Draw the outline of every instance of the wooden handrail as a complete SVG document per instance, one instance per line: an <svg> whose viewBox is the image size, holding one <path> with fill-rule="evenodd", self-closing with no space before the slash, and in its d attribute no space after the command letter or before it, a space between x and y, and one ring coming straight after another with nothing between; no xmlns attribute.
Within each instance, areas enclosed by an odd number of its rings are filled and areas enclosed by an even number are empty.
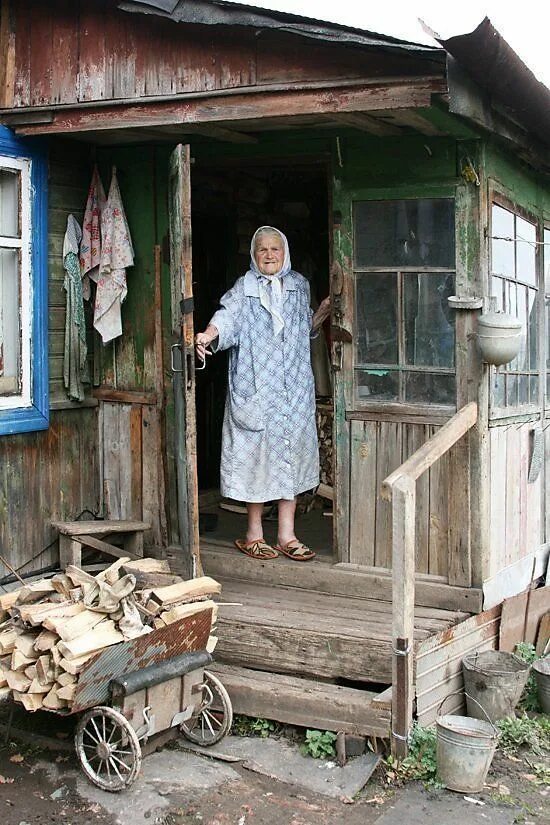
<svg viewBox="0 0 550 825"><path fill-rule="evenodd" d="M406 758L408 750L408 738L412 722L413 701L414 635L416 480L454 446L476 424L478 411L477 404L472 402L464 406L437 432L396 470L385 479L382 485L382 495L391 501L392 509L392 647L393 651L392 674L392 730L391 735L392 753L398 759Z"/></svg>
<svg viewBox="0 0 550 825"><path fill-rule="evenodd" d="M391 490L397 479L403 476L416 480L452 447L477 421L478 408L476 402L471 402L463 407L411 456L382 482L382 496L389 500L391 496Z"/></svg>

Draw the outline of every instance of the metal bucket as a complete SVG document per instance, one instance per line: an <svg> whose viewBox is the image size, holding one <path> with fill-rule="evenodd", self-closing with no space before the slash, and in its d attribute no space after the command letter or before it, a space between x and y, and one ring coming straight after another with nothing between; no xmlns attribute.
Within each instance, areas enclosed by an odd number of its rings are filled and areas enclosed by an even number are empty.
<svg viewBox="0 0 550 825"><path fill-rule="evenodd" d="M467 655L462 659L463 673L468 715L478 719L483 719L479 705L491 722L513 715L526 683L531 666L510 653L495 651L486 651Z"/></svg>
<svg viewBox="0 0 550 825"><path fill-rule="evenodd" d="M448 714L443 716L438 716L436 720L437 740L437 763L439 778L448 789L465 793L477 793L482 790L494 755L498 739L498 732L492 723L468 717Z"/></svg>
<svg viewBox="0 0 550 825"><path fill-rule="evenodd" d="M550 657L536 661L532 666L537 687L539 700L544 713L550 714Z"/></svg>

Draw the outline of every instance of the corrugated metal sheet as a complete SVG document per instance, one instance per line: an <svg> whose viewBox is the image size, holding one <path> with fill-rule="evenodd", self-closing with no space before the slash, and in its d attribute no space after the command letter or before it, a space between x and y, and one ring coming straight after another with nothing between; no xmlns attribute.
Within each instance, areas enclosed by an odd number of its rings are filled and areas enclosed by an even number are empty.
<svg viewBox="0 0 550 825"><path fill-rule="evenodd" d="M407 50L426 55L443 62L445 53L438 48L399 39L337 24L320 21L310 18L221 0L144 0L130 0L117 4L120 9L131 12L158 14L178 22L206 25L225 25L275 29L307 37L343 44L350 44L390 49Z"/></svg>

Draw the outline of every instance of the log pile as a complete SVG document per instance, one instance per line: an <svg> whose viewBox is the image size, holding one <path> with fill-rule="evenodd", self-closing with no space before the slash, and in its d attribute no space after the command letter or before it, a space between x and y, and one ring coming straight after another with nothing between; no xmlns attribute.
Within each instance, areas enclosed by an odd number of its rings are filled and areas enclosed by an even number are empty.
<svg viewBox="0 0 550 825"><path fill-rule="evenodd" d="M320 471L320 479L321 483L333 487L333 413L332 406L328 404L317 404L317 426L319 445Z"/></svg>
<svg viewBox="0 0 550 825"><path fill-rule="evenodd" d="M203 610L212 609L212 631L215 624L217 606L211 597L220 593L221 585L207 576L188 581L172 574L167 562L154 559L131 560L122 557L94 577L76 566L69 566L66 571L30 584L0 596L0 698L10 696L31 712L40 709L63 711L70 708L76 691L79 673L104 648L148 633ZM211 634L207 648L213 652L217 639Z"/></svg>

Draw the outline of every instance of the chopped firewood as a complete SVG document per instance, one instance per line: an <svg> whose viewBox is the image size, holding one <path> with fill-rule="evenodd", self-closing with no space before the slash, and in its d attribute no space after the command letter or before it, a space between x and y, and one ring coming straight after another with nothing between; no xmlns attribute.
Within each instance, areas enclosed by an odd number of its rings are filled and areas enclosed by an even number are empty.
<svg viewBox="0 0 550 825"><path fill-rule="evenodd" d="M0 654L4 655L8 653L12 653L14 649L16 639L19 634L15 628L9 629L11 630L3 631L0 635Z"/></svg>
<svg viewBox="0 0 550 825"><path fill-rule="evenodd" d="M33 664L28 666L24 669L24 673L26 677L30 679L31 681L36 678L37 678L37 670L36 663Z"/></svg>
<svg viewBox="0 0 550 825"><path fill-rule="evenodd" d="M65 573L70 579L75 587L85 584L96 584L96 578L80 568L70 564L66 569Z"/></svg>
<svg viewBox="0 0 550 825"><path fill-rule="evenodd" d="M62 655L59 649L59 643L51 649L50 653L55 679L59 675L60 669L60 663Z"/></svg>
<svg viewBox="0 0 550 825"><path fill-rule="evenodd" d="M43 597L51 594L56 591L50 579L43 579L23 586L19 591L17 599L17 604L23 604L37 601Z"/></svg>
<svg viewBox="0 0 550 825"><path fill-rule="evenodd" d="M214 635L211 634L207 642L206 648L207 652L212 653L213 653L218 642L218 637Z"/></svg>
<svg viewBox="0 0 550 825"><path fill-rule="evenodd" d="M204 576L195 579L159 588L153 588L150 600L164 607L191 600L197 597L221 593L221 585L209 576Z"/></svg>
<svg viewBox="0 0 550 825"><path fill-rule="evenodd" d="M70 598L70 593L73 588L73 584L71 579L64 573L59 573L52 577L51 581L54 588L57 592L63 596L68 599Z"/></svg>
<svg viewBox="0 0 550 825"><path fill-rule="evenodd" d="M17 638L15 642L15 649L29 659L37 659L39 654L35 649L36 635L29 633L22 633Z"/></svg>
<svg viewBox="0 0 550 825"><path fill-rule="evenodd" d="M80 613L68 619L56 623L56 630L60 637L64 642L68 642L90 631L99 624L105 620L104 614L95 612L89 610L85 610Z"/></svg>
<svg viewBox="0 0 550 825"><path fill-rule="evenodd" d="M4 611L8 611L16 602L20 592L20 589L19 589L5 593L0 596L0 610Z"/></svg>
<svg viewBox="0 0 550 825"><path fill-rule="evenodd" d="M7 686L3 686L1 687L0 688L0 704L1 704L7 701L12 697L12 693L11 689Z"/></svg>
<svg viewBox="0 0 550 825"><path fill-rule="evenodd" d="M37 637L34 646L35 651L40 653L49 650L56 644L59 639L58 635L52 631L45 629Z"/></svg>
<svg viewBox="0 0 550 825"><path fill-rule="evenodd" d="M130 561L130 557L123 557L118 559L108 567L99 573L95 577L97 581L104 581L111 585L119 579L119 570L125 563Z"/></svg>
<svg viewBox="0 0 550 825"><path fill-rule="evenodd" d="M84 635L69 642L60 642L57 648L63 657L67 659L77 658L84 655L118 643L124 639L122 633L115 629L115 623L111 620L106 620L95 629Z"/></svg>
<svg viewBox="0 0 550 825"><path fill-rule="evenodd" d="M28 689L27 693L47 694L53 688L53 683L43 684L38 678L32 679L32 681Z"/></svg>
<svg viewBox="0 0 550 825"><path fill-rule="evenodd" d="M43 702L43 706L49 709L55 710L59 710L67 707L68 703L67 701L59 698L57 694L57 690L54 686L44 697Z"/></svg>
<svg viewBox="0 0 550 825"><path fill-rule="evenodd" d="M59 610L48 614L48 616L44 619L43 624L44 627L49 630L57 633L57 627L65 623L68 619L81 613L86 609L84 605L80 603L76 604L72 602L70 605L64 606Z"/></svg>
<svg viewBox="0 0 550 825"><path fill-rule="evenodd" d="M81 672L89 661L96 655L97 651L72 659L67 659L63 657L60 662L60 665L63 670L71 674L76 675Z"/></svg>
<svg viewBox="0 0 550 825"><path fill-rule="evenodd" d="M24 693L16 691L13 691L13 697L15 701L22 703L27 711L34 712L41 709L43 705L43 696L38 693Z"/></svg>
<svg viewBox="0 0 550 825"><path fill-rule="evenodd" d="M23 653L15 648L12 654L11 665L11 671L24 671L24 669L35 662L35 660L25 656Z"/></svg>
<svg viewBox="0 0 550 825"><path fill-rule="evenodd" d="M62 671L58 677L57 682L62 687L72 684L76 683L76 676L66 671Z"/></svg>
<svg viewBox="0 0 550 825"><path fill-rule="evenodd" d="M74 615L83 609L69 601L63 601L58 603L47 602L31 605L25 605L17 608L20 618L27 623L34 627L42 625L46 626L46 621L51 617L69 615Z"/></svg>
<svg viewBox="0 0 550 825"><path fill-rule="evenodd" d="M8 671L6 674L6 678L9 688L20 692L26 692L32 681L26 677L23 672L15 671Z"/></svg>
<svg viewBox="0 0 550 825"><path fill-rule="evenodd" d="M160 614L159 619L166 625L170 624L178 620L201 612L208 609L212 610L212 625L216 621L218 610L217 606L211 599L206 601L196 602L189 604L176 605L171 609Z"/></svg>
<svg viewBox="0 0 550 825"><path fill-rule="evenodd" d="M78 586L71 589L69 593L72 602L78 603L82 601L84 595L82 586Z"/></svg>
<svg viewBox="0 0 550 825"><path fill-rule="evenodd" d="M174 584L180 583L184 581L182 577L174 574L161 573L142 571L130 569L126 566L123 568L126 573L131 573L136 578L136 590L150 589L168 586Z"/></svg>
<svg viewBox="0 0 550 825"><path fill-rule="evenodd" d="M76 690L76 684L68 684L70 685L62 686L56 688L57 695L59 699L64 700L70 703L73 701Z"/></svg>
<svg viewBox="0 0 550 825"><path fill-rule="evenodd" d="M138 571L150 573L169 574L171 573L169 562L165 560L150 558L144 558L128 561L124 563L125 571L134 574Z"/></svg>
<svg viewBox="0 0 550 825"><path fill-rule="evenodd" d="M51 656L41 656L36 664L37 672L37 677L41 684L49 684L55 682L55 670Z"/></svg>

